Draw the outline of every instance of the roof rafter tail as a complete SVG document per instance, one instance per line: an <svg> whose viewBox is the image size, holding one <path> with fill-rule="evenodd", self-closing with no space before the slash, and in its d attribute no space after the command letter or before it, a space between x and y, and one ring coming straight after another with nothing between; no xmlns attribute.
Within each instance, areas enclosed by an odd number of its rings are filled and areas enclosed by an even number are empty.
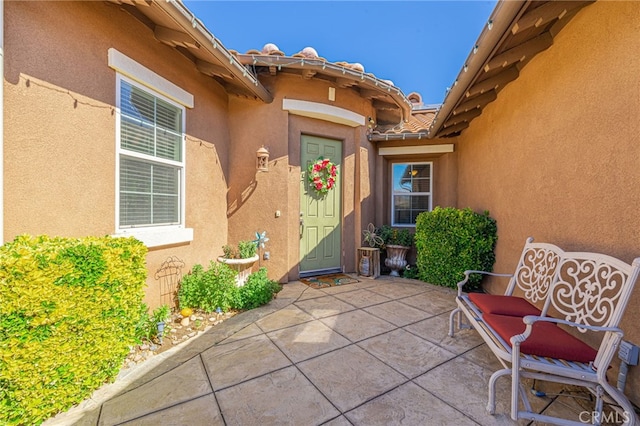
<svg viewBox="0 0 640 426"><path fill-rule="evenodd" d="M519 75L519 69L516 63L497 74L491 77L481 81L472 86L467 92L467 97L478 95L490 90L496 90L500 87L504 87L508 83L516 79Z"/></svg>
<svg viewBox="0 0 640 426"><path fill-rule="evenodd" d="M156 24L154 31L154 35L157 40L172 47L179 45L184 47L197 49L201 46L196 42L193 37L188 34L184 32L175 30L165 27Z"/></svg>
<svg viewBox="0 0 640 426"><path fill-rule="evenodd" d="M481 115L482 111L480 108L476 108L451 116L444 124L445 128L462 122L469 121Z"/></svg>
<svg viewBox="0 0 640 426"><path fill-rule="evenodd" d="M457 107L453 111L454 115L469 111L475 108L482 108L489 103L493 101L497 98L497 93L495 90L491 90L480 95L472 98L468 100L463 102Z"/></svg>
<svg viewBox="0 0 640 426"><path fill-rule="evenodd" d="M506 51L494 57L485 65L484 70L486 72L499 67L506 67L514 63L519 62L536 55L536 54L549 48L553 43L553 37L549 32L545 32L540 35Z"/></svg>
<svg viewBox="0 0 640 426"><path fill-rule="evenodd" d="M514 25L511 30L514 35L533 27L539 27L550 22L555 19L563 19L570 11L581 8L594 1L554 1L546 3L541 6L536 8L522 16Z"/></svg>

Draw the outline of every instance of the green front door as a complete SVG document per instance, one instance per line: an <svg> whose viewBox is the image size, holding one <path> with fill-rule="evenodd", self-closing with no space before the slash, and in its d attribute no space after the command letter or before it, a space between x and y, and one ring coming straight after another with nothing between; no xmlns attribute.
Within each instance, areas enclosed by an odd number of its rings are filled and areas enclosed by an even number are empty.
<svg viewBox="0 0 640 426"><path fill-rule="evenodd" d="M342 143L338 141L311 136L303 135L301 141L301 169L302 167L300 190L300 271L301 275L310 275L317 272L341 271L341 170ZM308 167L320 159L328 159L337 166L338 176L335 186L325 195L319 195L308 180Z"/></svg>

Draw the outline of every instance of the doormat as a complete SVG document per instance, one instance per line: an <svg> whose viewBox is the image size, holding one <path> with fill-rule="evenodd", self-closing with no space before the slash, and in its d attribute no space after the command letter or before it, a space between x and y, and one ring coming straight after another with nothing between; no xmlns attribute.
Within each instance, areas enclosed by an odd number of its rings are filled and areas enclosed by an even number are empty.
<svg viewBox="0 0 640 426"><path fill-rule="evenodd" d="M312 277L302 278L299 280L303 283L314 289L324 288L328 287L345 285L359 282L360 281L348 275L339 273L337 274L331 274Z"/></svg>

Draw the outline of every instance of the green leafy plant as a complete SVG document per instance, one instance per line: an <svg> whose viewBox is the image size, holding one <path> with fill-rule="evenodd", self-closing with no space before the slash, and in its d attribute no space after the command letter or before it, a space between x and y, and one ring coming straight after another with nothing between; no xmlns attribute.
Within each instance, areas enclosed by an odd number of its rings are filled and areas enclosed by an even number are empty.
<svg viewBox="0 0 640 426"><path fill-rule="evenodd" d="M93 391L116 377L130 349L139 335L138 325L143 319L141 308L147 272L145 261L147 249L142 243L132 238L90 237L77 239L22 235L0 247L0 351L0 425L39 424L56 413L66 410L90 396Z"/></svg>
<svg viewBox="0 0 640 426"><path fill-rule="evenodd" d="M236 252L236 248L230 245L224 245L222 248L224 257L229 259L236 258L237 256Z"/></svg>
<svg viewBox="0 0 640 426"><path fill-rule="evenodd" d="M235 284L235 272L225 264L211 262L208 270L205 271L201 265L195 265L191 273L183 277L178 292L179 306L189 306L213 313L218 308L225 312L231 309L248 310L268 303L281 288L278 283L268 278L266 268L262 268L248 277L244 286L238 288Z"/></svg>
<svg viewBox="0 0 640 426"><path fill-rule="evenodd" d="M267 303L273 299L275 293L281 291L281 286L276 282L268 278L266 268L261 268L257 271L249 276L244 286L240 287L236 298L234 307L237 309L253 309Z"/></svg>
<svg viewBox="0 0 640 426"><path fill-rule="evenodd" d="M203 266L198 264L193 267L191 273L182 278L178 292L179 305L182 307L188 307L201 309L207 312L213 312L219 307L225 312L232 308L236 290L235 281L236 272L225 264L211 261L208 271Z"/></svg>
<svg viewBox="0 0 640 426"><path fill-rule="evenodd" d="M414 279L418 279L419 278L418 269L416 265L407 265L403 270L401 275L405 278Z"/></svg>
<svg viewBox="0 0 640 426"><path fill-rule="evenodd" d="M253 241L240 241L238 244L238 254L241 259L245 259L250 258L255 256L257 252L257 244Z"/></svg>
<svg viewBox="0 0 640 426"><path fill-rule="evenodd" d="M237 248L230 245L225 245L222 247L223 251L223 257L229 259L245 259L253 257L257 254L257 243L254 241L239 241Z"/></svg>
<svg viewBox="0 0 640 426"><path fill-rule="evenodd" d="M456 283L463 279L465 270L476 270L491 271L495 260L494 250L497 239L497 227L496 222L486 210L483 214L473 212L470 208L462 209L436 207L433 211L421 213L417 218L416 231L417 264L420 279L433 284L456 288ZM470 278L467 290L473 290L480 286L481 276L475 275Z"/></svg>
<svg viewBox="0 0 640 426"><path fill-rule="evenodd" d="M171 312L170 307L166 304L165 304L155 309L154 310L152 316L153 320L155 323L166 322L170 319Z"/></svg>
<svg viewBox="0 0 640 426"><path fill-rule="evenodd" d="M376 230L376 235L380 237L383 242L383 246L380 248L383 248L388 245L397 245L409 247L413 246L414 240L414 236L408 229L404 228L394 228L389 225L384 225Z"/></svg>
<svg viewBox="0 0 640 426"><path fill-rule="evenodd" d="M139 344L145 341L149 341L156 335L157 331L157 327L149 313L148 306L144 303L140 304L139 312L137 317L138 319L135 325L135 343Z"/></svg>

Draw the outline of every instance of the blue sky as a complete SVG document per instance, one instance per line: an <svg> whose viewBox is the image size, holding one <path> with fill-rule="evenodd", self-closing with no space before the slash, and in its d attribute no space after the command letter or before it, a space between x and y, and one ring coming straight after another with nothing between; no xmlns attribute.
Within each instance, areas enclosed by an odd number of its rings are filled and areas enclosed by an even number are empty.
<svg viewBox="0 0 640 426"><path fill-rule="evenodd" d="M267 43L275 43L288 57L308 46L315 48L319 55L331 62L360 62L368 72L379 78L391 80L407 95L412 92L421 93L424 104L437 104L443 101L446 90L456 78L495 6L496 1L291 1L223 1L185 0L185 4L227 48L244 53L251 49L261 49Z"/></svg>

